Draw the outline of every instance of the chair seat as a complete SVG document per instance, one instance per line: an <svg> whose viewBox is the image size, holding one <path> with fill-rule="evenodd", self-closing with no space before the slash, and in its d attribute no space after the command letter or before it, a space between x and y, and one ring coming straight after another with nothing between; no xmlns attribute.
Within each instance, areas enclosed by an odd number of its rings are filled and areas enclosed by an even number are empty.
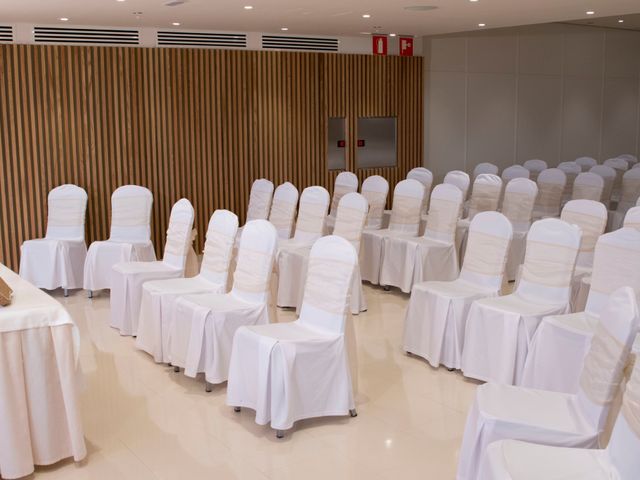
<svg viewBox="0 0 640 480"><path fill-rule="evenodd" d="M160 272L178 270L178 269L170 266L161 261L156 261L152 262L127 262L118 264L113 267L115 270L123 274L146 273Z"/></svg>
<svg viewBox="0 0 640 480"><path fill-rule="evenodd" d="M208 280L201 275L198 276L189 278L175 278L149 281L144 284L143 288L150 293L155 294L165 294L181 295L198 292L210 289L218 289L220 286Z"/></svg>
<svg viewBox="0 0 640 480"><path fill-rule="evenodd" d="M290 322L292 323L258 325L246 327L252 332L257 335L267 337L282 342L301 342L315 340L332 340L340 336L338 335L330 334L312 329L303 325L298 322Z"/></svg>
<svg viewBox="0 0 640 480"><path fill-rule="evenodd" d="M478 306L504 312L513 313L529 316L542 316L557 311L563 305L552 305L540 303L527 299L515 293L499 297L486 298L478 301Z"/></svg>
<svg viewBox="0 0 640 480"><path fill-rule="evenodd" d="M239 310L246 308L254 308L253 304L245 301L230 293L225 294L207 294L187 295L183 297L184 301L192 303L200 307L221 312Z"/></svg>
<svg viewBox="0 0 640 480"><path fill-rule="evenodd" d="M563 328L577 334L582 334L591 337L598 322L598 317L585 312L578 312L574 313L561 315L554 315L546 317L544 321L549 322L558 327Z"/></svg>
<svg viewBox="0 0 640 480"><path fill-rule="evenodd" d="M441 281L430 281L414 285L413 290L428 291L438 295L453 298L460 298L471 297L482 294L491 295L494 289L488 288L482 288L476 285L474 285L461 279L447 282Z"/></svg>

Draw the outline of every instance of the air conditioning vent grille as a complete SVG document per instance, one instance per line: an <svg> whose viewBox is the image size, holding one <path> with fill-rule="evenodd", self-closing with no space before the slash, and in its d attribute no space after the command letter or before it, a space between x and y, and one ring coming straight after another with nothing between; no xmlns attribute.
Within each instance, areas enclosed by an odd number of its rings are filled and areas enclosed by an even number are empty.
<svg viewBox="0 0 640 480"><path fill-rule="evenodd" d="M92 44L131 45L139 45L139 33L137 30L121 29L103 29L63 27L40 27L36 26L34 29L34 39L36 43L69 43Z"/></svg>
<svg viewBox="0 0 640 480"><path fill-rule="evenodd" d="M12 42L13 40L13 31L12 26L0 26L0 42Z"/></svg>
<svg viewBox="0 0 640 480"><path fill-rule="evenodd" d="M178 46L225 47L246 48L247 42L247 34L202 32L176 31L158 31L157 36L157 42L158 46Z"/></svg>
<svg viewBox="0 0 640 480"><path fill-rule="evenodd" d="M332 38L300 37L290 36L262 35L262 49L269 49L294 50L322 51L323 52L338 52L338 39Z"/></svg>

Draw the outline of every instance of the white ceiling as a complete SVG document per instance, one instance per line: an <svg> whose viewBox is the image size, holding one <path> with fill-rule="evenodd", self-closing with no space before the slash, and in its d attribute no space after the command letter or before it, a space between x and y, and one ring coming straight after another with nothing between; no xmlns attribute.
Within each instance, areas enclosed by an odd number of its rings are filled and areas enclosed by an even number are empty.
<svg viewBox="0 0 640 480"><path fill-rule="evenodd" d="M478 29L478 23L485 23L487 28L493 28L563 21L573 21L589 17L584 13L588 10L596 11L595 17L606 17L640 12L640 2L636 0L479 0L475 2L468 0L217 0L189 0L184 4L173 7L165 7L166 0L4 0L0 2L0 23L24 23L74 25L133 26L251 32L281 32L281 27L289 27L288 34L339 35L357 35L363 32L373 32L377 26L380 32L417 35L443 34ZM409 5L437 5L435 10L420 12L404 10ZM60 22L58 17L69 17L68 23ZM253 10L244 10L243 5L253 5ZM179 27L172 26L172 22L181 22ZM370 19L361 18L366 13L371 15ZM137 19L133 12L143 12Z"/></svg>

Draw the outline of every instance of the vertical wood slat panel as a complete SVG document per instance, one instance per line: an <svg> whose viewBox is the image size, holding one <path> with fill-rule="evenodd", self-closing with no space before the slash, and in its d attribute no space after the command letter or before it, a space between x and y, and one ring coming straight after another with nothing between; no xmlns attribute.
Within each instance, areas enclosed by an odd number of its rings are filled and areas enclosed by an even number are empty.
<svg viewBox="0 0 640 480"><path fill-rule="evenodd" d="M18 269L20 245L24 240L44 236L46 221L46 196L48 191L61 183L77 183L89 193L87 216L87 242L109 237L111 192L124 183L146 185L154 194L152 240L161 254L171 205L182 196L190 198L195 208L201 249L210 215L217 208L228 208L244 219L251 182L263 176L278 184L289 180L301 190L317 183L331 190L337 173L326 168L327 117L345 117L347 132L346 166L362 180L376 173L388 179L392 188L412 168L422 163L422 59L323 53L72 46L1 45L0 58L0 262ZM396 116L398 120L398 162L396 167L356 169L357 116Z"/></svg>

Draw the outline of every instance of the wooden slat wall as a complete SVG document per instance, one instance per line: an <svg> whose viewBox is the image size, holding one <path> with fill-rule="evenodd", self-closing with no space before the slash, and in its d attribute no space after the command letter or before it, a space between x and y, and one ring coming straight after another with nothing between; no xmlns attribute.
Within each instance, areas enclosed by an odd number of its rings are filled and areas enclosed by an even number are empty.
<svg viewBox="0 0 640 480"><path fill-rule="evenodd" d="M154 193L153 240L160 254L171 204L184 195L194 204L201 248L209 216L217 208L228 208L244 219L251 182L263 176L278 184L288 179L300 189L317 183L331 189L337 172L327 170L325 154L328 116L346 116L348 132L347 169L355 171L356 126L357 116L398 116L398 166L356 171L361 180L372 174L384 175L392 186L422 161L422 58L378 57L363 55L193 49L1 45L0 56L0 261L17 270L19 263L19 247L24 240L44 236L46 224L46 194L52 187L65 183L76 183L88 191L87 241L109 237L110 193L120 185L131 183L147 186Z"/></svg>

